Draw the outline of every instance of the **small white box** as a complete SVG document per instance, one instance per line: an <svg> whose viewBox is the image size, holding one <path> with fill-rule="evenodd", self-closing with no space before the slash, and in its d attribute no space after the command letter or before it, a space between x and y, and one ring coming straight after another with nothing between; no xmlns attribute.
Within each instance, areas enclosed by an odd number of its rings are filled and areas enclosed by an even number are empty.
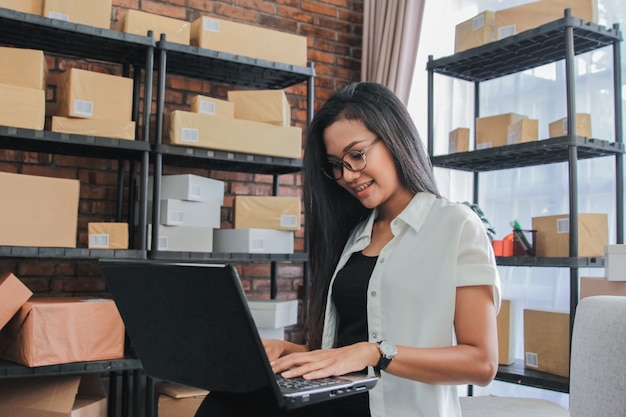
<svg viewBox="0 0 626 417"><path fill-rule="evenodd" d="M158 250L163 251L188 252L202 252L209 253L213 251L213 228L209 227L170 226L159 225ZM148 250L151 250L151 241L152 225L148 224Z"/></svg>
<svg viewBox="0 0 626 417"><path fill-rule="evenodd" d="M251 228L249 229L223 229L214 231L214 251L220 253L251 253L274 254L290 254L294 252L294 232L290 231L266 229Z"/></svg>
<svg viewBox="0 0 626 417"><path fill-rule="evenodd" d="M253 318L257 327L264 328L271 328L276 329L295 324L297 323L298 305L298 300L281 301L275 300L248 300L248 304Z"/></svg>
<svg viewBox="0 0 626 417"><path fill-rule="evenodd" d="M179 200L175 199L164 199L160 201L160 224L170 226L189 226L219 228L220 226L221 207L216 203L211 203ZM149 222L152 218L152 201L148 201L148 216Z"/></svg>
<svg viewBox="0 0 626 417"><path fill-rule="evenodd" d="M266 339L284 340L284 328L272 329L274 328L263 328L257 327L258 332L260 337Z"/></svg>
<svg viewBox="0 0 626 417"><path fill-rule="evenodd" d="M605 272L606 278L610 281L626 281L626 244L613 244L605 246Z"/></svg>
<svg viewBox="0 0 626 417"><path fill-rule="evenodd" d="M182 174L180 175L166 175L162 176L161 189L161 199L175 199L193 201L218 203L223 206L224 196L224 182L206 177L190 174ZM149 195L152 195L153 177L149 176Z"/></svg>

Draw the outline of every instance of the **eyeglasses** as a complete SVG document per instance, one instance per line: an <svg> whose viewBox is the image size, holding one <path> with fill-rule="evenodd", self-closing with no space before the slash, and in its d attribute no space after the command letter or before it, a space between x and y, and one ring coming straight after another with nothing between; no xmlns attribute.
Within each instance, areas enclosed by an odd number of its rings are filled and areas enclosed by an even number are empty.
<svg viewBox="0 0 626 417"><path fill-rule="evenodd" d="M367 162L366 158L366 154L380 139L378 136L370 145L360 150L350 150L343 154L341 160L327 161L322 167L322 171L329 179L337 180L342 179L344 167L350 171L355 172L363 171L366 167Z"/></svg>

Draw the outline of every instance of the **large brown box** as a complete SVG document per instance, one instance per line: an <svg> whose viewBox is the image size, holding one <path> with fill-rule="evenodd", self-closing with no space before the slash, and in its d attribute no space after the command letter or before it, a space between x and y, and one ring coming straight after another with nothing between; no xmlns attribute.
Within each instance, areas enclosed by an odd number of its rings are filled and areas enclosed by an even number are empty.
<svg viewBox="0 0 626 417"><path fill-rule="evenodd" d="M514 113L507 113L486 117L476 118L476 149L484 149L508 145L508 126L522 119L528 118L526 116Z"/></svg>
<svg viewBox="0 0 626 417"><path fill-rule="evenodd" d="M300 230L301 202L300 197L270 196L235 196L234 207L234 228L238 229L259 228L264 229L287 230Z"/></svg>
<svg viewBox="0 0 626 417"><path fill-rule="evenodd" d="M561 215L534 217L532 219L532 230L536 230L536 255L539 257L569 257L569 217L566 213ZM607 214L595 213L578 213L578 257L600 257L604 256L604 248L608 243L608 218Z"/></svg>
<svg viewBox="0 0 626 417"><path fill-rule="evenodd" d="M88 118L90 119L58 116L52 116L51 131L92 136L105 137L126 140L135 140L135 122L131 121L101 119Z"/></svg>
<svg viewBox="0 0 626 417"><path fill-rule="evenodd" d="M576 135L585 137L590 138L592 137L591 120L591 115L587 113L577 113L576 116ZM565 136L568 134L568 125L567 127L568 118L566 117L549 123L549 138Z"/></svg>
<svg viewBox="0 0 626 417"><path fill-rule="evenodd" d="M147 36L148 31L152 30L154 38L159 41L161 34L166 34L166 41L180 44L189 45L191 24L183 20L137 10L129 9L118 21L115 27L116 30L142 36Z"/></svg>
<svg viewBox="0 0 626 417"><path fill-rule="evenodd" d="M156 391L158 394L157 417L193 417L209 391L199 389L169 382L161 382L156 385Z"/></svg>
<svg viewBox="0 0 626 417"><path fill-rule="evenodd" d="M0 273L0 329L2 329L6 324L28 299L32 296L32 292L14 275L11 273Z"/></svg>
<svg viewBox="0 0 626 417"><path fill-rule="evenodd" d="M469 136L470 132L469 128L459 128L452 130L449 134L449 153L466 152L469 150Z"/></svg>
<svg viewBox="0 0 626 417"><path fill-rule="evenodd" d="M561 312L524 309L524 337L525 367L565 377L569 377L570 320L569 314Z"/></svg>
<svg viewBox="0 0 626 417"><path fill-rule="evenodd" d="M22 306L0 333L0 356L4 359L32 367L86 361L118 359L124 356L124 325L113 300L79 297L68 298L62 297L43 297L33 298Z"/></svg>
<svg viewBox="0 0 626 417"><path fill-rule="evenodd" d="M88 247L92 249L128 249L129 243L128 223L112 222L88 222Z"/></svg>
<svg viewBox="0 0 626 417"><path fill-rule="evenodd" d="M9 126L19 128L38 130L43 130L45 123L45 90L10 86L11 85L0 84L0 125Z"/></svg>
<svg viewBox="0 0 626 417"><path fill-rule="evenodd" d="M291 126L291 107L283 90L232 90L228 92L228 101L234 103L234 112L235 118L256 121L281 126Z"/></svg>
<svg viewBox="0 0 626 417"><path fill-rule="evenodd" d="M235 104L229 101L217 99L200 95L197 95L192 98L191 105L191 111L195 113L201 113L215 116L219 116L233 118L235 117Z"/></svg>
<svg viewBox="0 0 626 417"><path fill-rule="evenodd" d="M191 26L191 45L198 46L202 48L271 61L301 66L307 66L307 38L302 36L287 33L211 17L201 17L193 22Z"/></svg>
<svg viewBox="0 0 626 417"><path fill-rule="evenodd" d="M455 26L455 45L454 52L456 53L486 44L493 41L497 40L495 14L493 11L483 11L483 12L465 21L460 23Z"/></svg>
<svg viewBox="0 0 626 417"><path fill-rule="evenodd" d="M592 296L605 295L626 296L626 281L611 281L603 277L581 277L580 282L580 299Z"/></svg>
<svg viewBox="0 0 626 417"><path fill-rule="evenodd" d="M508 134L508 138L507 140L508 144L515 144L534 141L538 140L538 119L521 119L509 125L507 129Z"/></svg>
<svg viewBox="0 0 626 417"><path fill-rule="evenodd" d="M221 117L175 110L167 116L164 138L171 144L191 146L226 151L292 158L301 158L301 140L302 130L297 127L282 127L258 122Z"/></svg>
<svg viewBox="0 0 626 417"><path fill-rule="evenodd" d="M514 306L510 300L502 300L500 308L497 317L498 346L499 364L504 365L511 365L515 360L515 340L514 321L515 313Z"/></svg>
<svg viewBox="0 0 626 417"><path fill-rule="evenodd" d="M0 7L18 11L20 12L33 14L42 16L43 10L43 6L44 0L0 0Z"/></svg>
<svg viewBox="0 0 626 417"><path fill-rule="evenodd" d="M65 0L44 0L43 16L91 26L108 29L111 28L112 0L91 0L87 1Z"/></svg>
<svg viewBox="0 0 626 417"><path fill-rule="evenodd" d="M57 106L54 114L58 116L111 120L132 121L133 80L130 78L74 68L70 68L59 76L57 87Z"/></svg>
<svg viewBox="0 0 626 417"><path fill-rule="evenodd" d="M12 86L36 89L45 90L46 86L46 80L48 68L43 51L39 50L5 47L0 47L0 62L3 62L0 66L0 84L7 84Z"/></svg>
<svg viewBox="0 0 626 417"><path fill-rule="evenodd" d="M0 172L0 194L2 198L0 205L0 245L44 247L60 247L75 248L77 227L79 192L80 182L76 180Z"/></svg>

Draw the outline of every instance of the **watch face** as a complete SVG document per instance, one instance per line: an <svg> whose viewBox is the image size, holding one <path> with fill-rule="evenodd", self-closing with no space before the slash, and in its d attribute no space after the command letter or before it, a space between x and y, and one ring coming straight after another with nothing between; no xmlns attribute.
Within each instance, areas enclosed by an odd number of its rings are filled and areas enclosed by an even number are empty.
<svg viewBox="0 0 626 417"><path fill-rule="evenodd" d="M392 357L396 355L397 351L395 345L388 341L384 340L379 344L379 348L382 353L385 357Z"/></svg>

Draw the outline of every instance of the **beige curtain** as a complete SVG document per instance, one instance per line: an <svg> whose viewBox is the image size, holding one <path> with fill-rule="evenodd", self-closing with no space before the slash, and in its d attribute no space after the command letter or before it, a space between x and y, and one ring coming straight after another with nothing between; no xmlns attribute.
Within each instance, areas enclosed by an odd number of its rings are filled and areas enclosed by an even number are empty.
<svg viewBox="0 0 626 417"><path fill-rule="evenodd" d="M425 0L365 0L364 5L363 37L362 54L361 80L378 82L390 88L407 105L414 71Z"/></svg>

